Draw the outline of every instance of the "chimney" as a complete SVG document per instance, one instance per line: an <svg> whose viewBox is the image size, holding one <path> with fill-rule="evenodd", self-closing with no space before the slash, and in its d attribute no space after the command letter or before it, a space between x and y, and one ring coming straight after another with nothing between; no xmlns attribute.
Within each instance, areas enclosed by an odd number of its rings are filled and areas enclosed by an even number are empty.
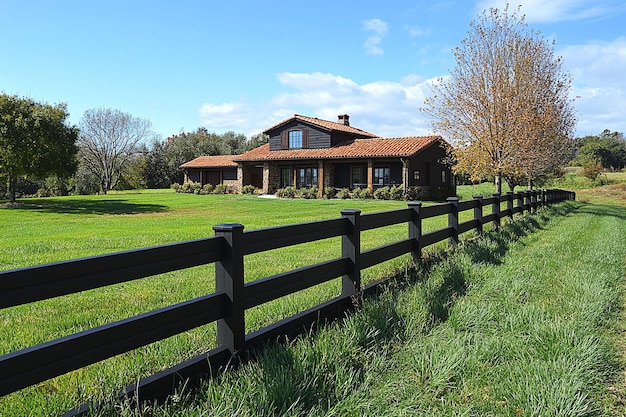
<svg viewBox="0 0 626 417"><path fill-rule="evenodd" d="M350 126L349 119L349 115L347 114L342 114L338 115L338 122L346 126Z"/></svg>

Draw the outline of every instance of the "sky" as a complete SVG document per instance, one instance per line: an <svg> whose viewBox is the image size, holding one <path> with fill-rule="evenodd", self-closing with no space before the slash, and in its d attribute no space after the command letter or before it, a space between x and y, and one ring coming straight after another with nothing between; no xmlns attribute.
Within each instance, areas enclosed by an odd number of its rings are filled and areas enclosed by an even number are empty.
<svg viewBox="0 0 626 417"><path fill-rule="evenodd" d="M506 6L503 0L378 1L359 0L300 2L289 1L143 0L0 0L0 92L26 97L51 104L65 103L70 114L69 123L78 125L86 109L113 108L150 121L154 131L163 138L202 127L219 134L229 130L251 136L296 113L336 121L339 114L349 114L351 125L384 137L433 134L430 118L419 110L431 92L429 82L450 74L455 65L452 51L467 35L471 24L485 8ZM563 57L563 68L573 77L572 96L578 121L575 136L595 135L606 129L626 133L626 3L622 0L511 0L510 5L514 10L519 4L529 26L555 42L555 56Z"/></svg>

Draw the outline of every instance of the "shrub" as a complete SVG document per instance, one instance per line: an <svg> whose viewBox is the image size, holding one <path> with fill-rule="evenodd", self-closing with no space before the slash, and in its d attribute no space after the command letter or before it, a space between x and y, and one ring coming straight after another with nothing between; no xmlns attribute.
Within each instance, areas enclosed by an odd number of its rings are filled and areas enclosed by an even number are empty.
<svg viewBox="0 0 626 417"><path fill-rule="evenodd" d="M200 192L200 194L207 195L207 194L211 194L213 190L213 185L211 184L205 184L202 188Z"/></svg>
<svg viewBox="0 0 626 417"><path fill-rule="evenodd" d="M418 201L421 197L422 199L422 192L419 186L412 186L412 187L408 187L404 197L406 201Z"/></svg>
<svg viewBox="0 0 626 417"><path fill-rule="evenodd" d="M396 186L398 185L393 185L390 189L389 196L390 194L390 199L395 200L403 200L404 196L404 188L402 185Z"/></svg>
<svg viewBox="0 0 626 417"><path fill-rule="evenodd" d="M295 188L290 186L289 186L282 189L278 189L276 193L276 196L280 198L294 198L295 196Z"/></svg>
<svg viewBox="0 0 626 417"><path fill-rule="evenodd" d="M346 199L350 199L351 197L350 192L348 188L342 188L337 194L337 198L344 200Z"/></svg>
<svg viewBox="0 0 626 417"><path fill-rule="evenodd" d="M329 199L333 199L331 198L335 197L335 191L333 187L326 187L324 190L324 198Z"/></svg>
<svg viewBox="0 0 626 417"><path fill-rule="evenodd" d="M369 199L373 198L373 194L371 190L369 188L365 188L361 189L362 188L356 188L353 193L353 196L360 199Z"/></svg>
<svg viewBox="0 0 626 417"><path fill-rule="evenodd" d="M249 195L255 194L256 190L256 187L252 185L246 185L244 186L243 186L241 191L243 195L244 194L251 194Z"/></svg>
<svg viewBox="0 0 626 417"><path fill-rule="evenodd" d="M592 181L595 181L598 176L602 173L603 169L602 164L594 161L595 162L589 162L583 165L582 170L582 172L584 176Z"/></svg>
<svg viewBox="0 0 626 417"><path fill-rule="evenodd" d="M390 198L390 189L388 186L384 186L379 188L375 190L373 195L375 199L385 200L389 200Z"/></svg>
<svg viewBox="0 0 626 417"><path fill-rule="evenodd" d="M318 191L319 191L317 187L313 187L309 188L302 188L298 190L300 197L306 199L316 199L318 195Z"/></svg>
<svg viewBox="0 0 626 417"><path fill-rule="evenodd" d="M225 184L219 184L215 186L213 190L213 194L226 194L228 190L228 186Z"/></svg>
<svg viewBox="0 0 626 417"><path fill-rule="evenodd" d="M202 187L199 183L193 182L186 182L184 183L183 183L178 192L184 193L195 194L199 194Z"/></svg>
<svg viewBox="0 0 626 417"><path fill-rule="evenodd" d="M180 193L181 191L182 186L178 183L174 183L172 184L171 184L170 188L174 190L176 193Z"/></svg>

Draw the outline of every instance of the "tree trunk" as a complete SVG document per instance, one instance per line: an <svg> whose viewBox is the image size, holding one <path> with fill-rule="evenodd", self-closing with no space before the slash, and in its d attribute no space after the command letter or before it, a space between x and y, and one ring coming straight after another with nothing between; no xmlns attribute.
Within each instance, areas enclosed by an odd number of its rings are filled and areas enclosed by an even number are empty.
<svg viewBox="0 0 626 417"><path fill-rule="evenodd" d="M15 204L16 202L16 194L17 182L17 178L10 176L9 179L9 186L10 200L10 204Z"/></svg>
<svg viewBox="0 0 626 417"><path fill-rule="evenodd" d="M500 193L501 194L502 189L501 180L501 176L498 174L496 174L495 177L495 183L496 193Z"/></svg>

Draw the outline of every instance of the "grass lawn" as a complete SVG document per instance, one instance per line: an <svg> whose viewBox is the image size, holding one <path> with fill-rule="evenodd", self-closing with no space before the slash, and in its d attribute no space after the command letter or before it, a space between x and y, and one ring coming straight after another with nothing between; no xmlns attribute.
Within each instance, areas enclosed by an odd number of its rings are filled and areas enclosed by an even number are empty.
<svg viewBox="0 0 626 417"><path fill-rule="evenodd" d="M152 410L157 415L389 415L424 413L434 415L531 415L538 403L520 401L532 388L540 392L551 379L568 382L566 391L554 392L551 399L535 394L536 401L553 401L535 415L551 415L557 396L576 399L589 413L579 413L569 402L564 409L588 416L598 410L615 408L621 391L626 399L625 384L612 384L615 399L600 389L619 367L614 347L620 343L614 315L624 281L624 220L622 208L595 204L570 204L549 222L545 214L514 227L503 238L496 235L463 245L439 266L424 266L377 299L364 303L363 310L339 326L331 326L318 335L287 347L275 347L249 366L226 376L221 383L210 383L196 397L184 392L163 408ZM406 207L406 203L374 200L281 200L244 196L199 196L156 191L149 192L25 200L16 208L0 207L0 228L4 238L0 253L0 270L211 236L215 224L240 222L246 230L339 217L343 208L357 208L366 213ZM213 266L205 266L0 311L0 354L214 291ZM185 333L1 398L0 415L54 415L203 351L215 345L214 324ZM247 281L333 258L340 253L339 238L251 256L245 260ZM339 292L339 279L246 312L249 331L328 299ZM369 232L362 240L363 250L407 236L406 224ZM553 366L539 360L524 368L546 341L551 341L544 355L562 360L563 374L551 373ZM364 282L396 271L408 261L406 256L366 272ZM485 185L459 189L462 198L494 192ZM567 370L576 361L590 378L585 384ZM109 414L137 415L125 405L112 405ZM426 222L425 231L445 226L445 217ZM591 350L577 349L581 337ZM595 194L585 200L594 203L604 200ZM593 352L588 364L580 362ZM510 379L496 378L509 373Z"/></svg>
<svg viewBox="0 0 626 417"><path fill-rule="evenodd" d="M83 196L21 200L18 207L0 207L0 226L4 242L0 249L0 270L4 270L51 262L212 236L214 224L240 222L247 230L340 217L343 208L357 208L366 213L407 207L405 202L370 200L349 201L333 200L289 200L267 199L250 196L215 195L203 196L163 192L113 193L106 196ZM207 265L18 307L0 310L0 354L6 353L209 293L214 291L214 265ZM0 399L0 415L27 415L37 410L36 415L53 415L83 403L94 395L111 392L150 374L214 347L215 343L215 325L208 325L45 382ZM334 238L246 257L246 277L249 281L338 257L341 251L340 238ZM254 330L331 298L340 292L340 278L300 293L246 311L248 331ZM406 237L407 225L399 225L381 230L365 232L362 241L364 250ZM394 272L409 256L390 261L365 272L364 282ZM444 218L432 222L431 228L442 227Z"/></svg>

